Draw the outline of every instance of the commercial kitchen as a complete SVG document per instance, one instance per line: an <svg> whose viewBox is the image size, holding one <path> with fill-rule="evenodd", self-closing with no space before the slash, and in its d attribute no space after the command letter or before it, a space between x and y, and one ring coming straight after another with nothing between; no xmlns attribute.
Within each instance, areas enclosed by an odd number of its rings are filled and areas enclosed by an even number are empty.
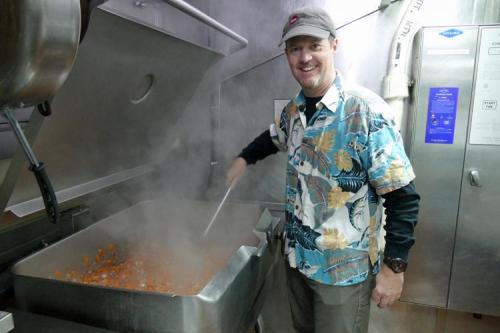
<svg viewBox="0 0 500 333"><path fill-rule="evenodd" d="M293 333L286 291L281 236L285 223L286 154L277 154L251 166L236 186L227 188L226 173L235 155L269 125L300 88L290 72L283 46L279 45L284 21L296 9L311 5L325 9L334 19L339 45L334 64L344 78L377 92L389 105L416 175L415 184L422 199L401 300L386 310L371 304L369 333L500 333L500 37L500 1L496 0L252 0L0 0L0 247L0 333L50 332Z"/></svg>

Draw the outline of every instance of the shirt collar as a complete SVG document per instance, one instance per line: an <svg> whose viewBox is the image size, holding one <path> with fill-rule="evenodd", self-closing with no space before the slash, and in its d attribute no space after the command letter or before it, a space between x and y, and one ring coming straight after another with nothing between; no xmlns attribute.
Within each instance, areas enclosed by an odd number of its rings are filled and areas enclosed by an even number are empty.
<svg viewBox="0 0 500 333"><path fill-rule="evenodd" d="M335 112L336 107L335 106L339 99L344 99L343 82L344 81L340 73L337 70L336 77L332 84L326 93L323 97L318 103L322 104L331 111ZM299 93L294 97L293 102L297 107L297 109L301 111L305 111L305 97L302 88Z"/></svg>
<svg viewBox="0 0 500 333"><path fill-rule="evenodd" d="M344 81L340 73L336 71L336 77L329 89L323 97L320 102L327 108L333 112L335 112L336 107L335 107L340 98L342 101L344 98L343 81Z"/></svg>

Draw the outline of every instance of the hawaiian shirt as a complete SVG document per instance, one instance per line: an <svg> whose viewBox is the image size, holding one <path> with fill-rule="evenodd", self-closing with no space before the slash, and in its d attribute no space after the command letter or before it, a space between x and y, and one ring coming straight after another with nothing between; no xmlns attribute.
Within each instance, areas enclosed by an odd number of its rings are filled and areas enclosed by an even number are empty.
<svg viewBox="0 0 500 333"><path fill-rule="evenodd" d="M288 152L286 191L286 205L285 250L290 266L296 268L309 278L321 283L339 286L351 285L365 281L372 266L372 273L378 272L380 247L378 240L381 228L382 212L380 196L409 184L415 176L403 146L401 136L394 126L390 108L377 94L358 86L344 86L342 77L338 73L331 87L316 106L316 112L306 124L304 95L302 91L290 101L270 127L271 138L278 149Z"/></svg>

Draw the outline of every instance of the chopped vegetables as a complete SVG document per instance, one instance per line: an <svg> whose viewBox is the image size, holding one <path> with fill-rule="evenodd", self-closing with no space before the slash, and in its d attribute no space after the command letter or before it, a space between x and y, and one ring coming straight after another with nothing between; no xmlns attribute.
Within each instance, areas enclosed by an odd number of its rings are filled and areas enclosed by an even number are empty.
<svg viewBox="0 0 500 333"><path fill-rule="evenodd" d="M193 295L198 293L214 274L218 266L211 260L200 261L204 263L200 270L188 278L175 276L176 270L176 265L172 262L159 262L162 257L153 251L146 255L131 255L124 258L119 258L116 248L113 244L109 244L105 250L99 248L92 264L88 255L83 255L83 263L84 269L80 272L73 270L67 271L64 278L60 270L54 272L55 279L114 288L119 288L166 293L180 295Z"/></svg>

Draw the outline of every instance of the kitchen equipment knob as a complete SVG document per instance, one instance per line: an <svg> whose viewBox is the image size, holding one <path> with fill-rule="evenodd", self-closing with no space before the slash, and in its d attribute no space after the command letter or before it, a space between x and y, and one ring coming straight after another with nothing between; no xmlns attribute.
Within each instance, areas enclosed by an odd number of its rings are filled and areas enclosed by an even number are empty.
<svg viewBox="0 0 500 333"><path fill-rule="evenodd" d="M475 169L469 171L470 184L473 186L480 187L482 187L482 185L480 181L480 178L479 171Z"/></svg>

